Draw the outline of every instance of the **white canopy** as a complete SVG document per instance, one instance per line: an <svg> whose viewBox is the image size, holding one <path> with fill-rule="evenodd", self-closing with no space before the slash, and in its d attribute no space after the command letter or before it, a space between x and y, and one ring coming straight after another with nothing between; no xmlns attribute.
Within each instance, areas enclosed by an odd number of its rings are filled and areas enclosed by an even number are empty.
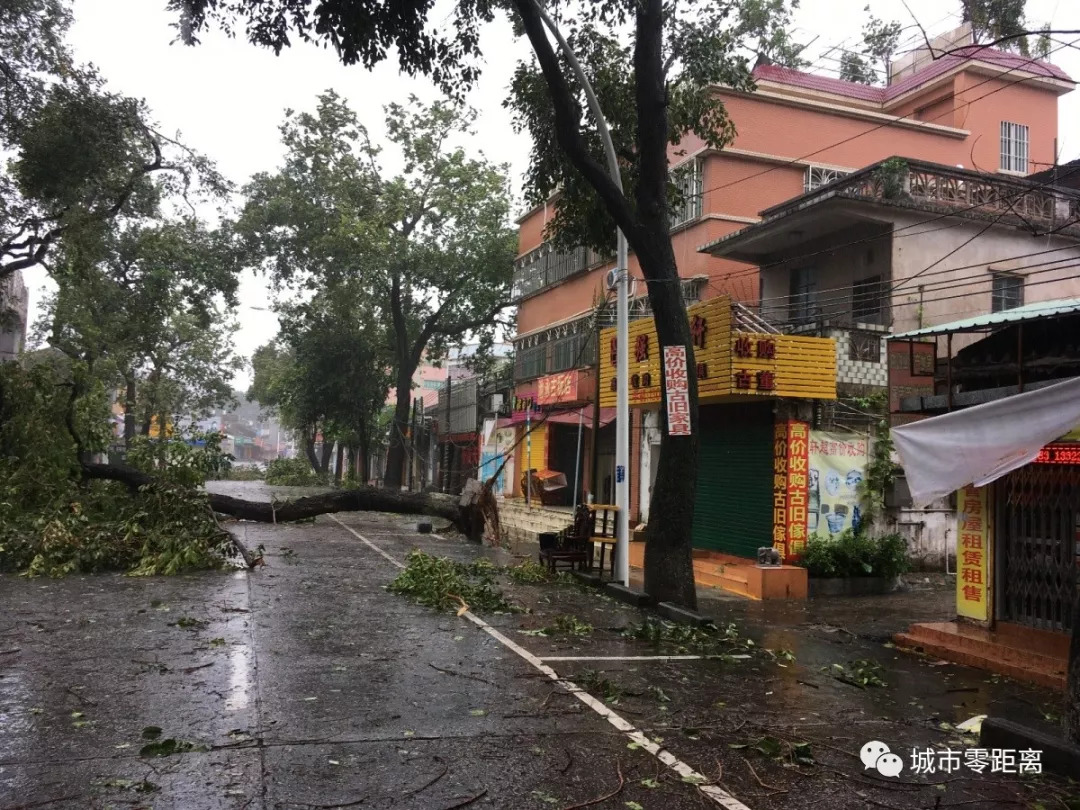
<svg viewBox="0 0 1080 810"><path fill-rule="evenodd" d="M904 468L913 501L920 507L970 484L982 486L1034 460L1045 445L1068 433L1080 424L1080 377L1043 388L897 427L892 430L892 437Z"/></svg>

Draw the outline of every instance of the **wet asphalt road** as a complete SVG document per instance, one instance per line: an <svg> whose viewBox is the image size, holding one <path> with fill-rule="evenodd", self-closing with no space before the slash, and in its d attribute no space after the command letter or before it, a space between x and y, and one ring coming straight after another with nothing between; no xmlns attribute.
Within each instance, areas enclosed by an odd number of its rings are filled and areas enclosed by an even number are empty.
<svg viewBox="0 0 1080 810"><path fill-rule="evenodd" d="M600 717L560 692L535 669L464 619L436 613L383 590L398 571L327 517L314 524L285 527L245 525L249 545L265 545L267 565L253 571L166 578L76 577L54 581L0 578L0 808L330 808L564 807L600 797L619 786L619 769L627 783L616 799L592 806L623 807L635 799L644 806L707 807L694 787L675 778L654 789L636 784L662 771L647 752L627 749L627 739ZM413 546L428 546L469 559L477 550L459 541L417 536L405 520L350 514L341 518L401 560ZM161 737L207 749L159 758L140 757L146 727L160 727Z"/></svg>
<svg viewBox="0 0 1080 810"><path fill-rule="evenodd" d="M44 580L0 578L0 810L91 808L432 808L640 808L667 810L720 806L637 746L593 709L556 686L531 664L467 620L420 607L383 589L399 569L331 517L310 524L286 526L239 524L249 546L265 546L267 564L257 570L147 579L107 576ZM883 643L895 630L950 609L947 593L928 592L867 599L774 604L710 597L701 606L722 624L733 622L761 648L789 649L798 660L785 662L756 649L749 658L732 662L595 660L676 652L622 636L644 613L573 586L513 586L503 582L509 596L530 612L483 617L512 641L537 656L594 659L547 662L751 808L972 808L1057 806L1072 788L1039 779L951 773L886 780L864 772L856 753L869 738L886 741L896 749L971 745L951 725L984 710L1036 722L1053 709L1057 696L971 670L900 653ZM414 521L398 516L351 514L336 517L395 561L415 547L468 562L481 555L508 565L511 555L447 537L416 534ZM880 663L887 687L861 690L833 678L830 666L865 659ZM147 726L197 750L166 757L139 756ZM584 638L534 635L568 613L596 628ZM765 736L779 741L784 753L774 760L752 749ZM814 765L792 763L791 745L809 742ZM267 494L262 484L231 484L252 498Z"/></svg>

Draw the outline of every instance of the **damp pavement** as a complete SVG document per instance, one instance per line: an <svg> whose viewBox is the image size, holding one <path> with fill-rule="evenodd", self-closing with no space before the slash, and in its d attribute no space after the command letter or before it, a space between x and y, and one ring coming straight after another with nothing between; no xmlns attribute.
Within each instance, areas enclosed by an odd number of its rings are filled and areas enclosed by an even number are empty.
<svg viewBox="0 0 1080 810"><path fill-rule="evenodd" d="M649 614L574 584L519 585L500 579L508 600L528 612L480 616L491 632L464 617L435 612L384 590L414 547L465 562L484 556L501 566L518 561L510 551L477 547L449 534L419 535L409 518L355 512L297 525L234 524L250 547L264 546L266 564L256 569L154 579L103 575L42 581L0 576L0 810L23 808L433 808L716 808L911 808L1068 807L1070 787L1046 777L961 770L887 778L864 768L857 755L865 742L879 739L909 762L911 749L967 749L978 745L954 727L975 714L992 713L1032 723L1054 723L1061 696L971 669L899 652L887 640L913 621L945 618L952 604L947 590L932 585L896 596L757 604L702 590L701 605L734 640L722 658L663 659L656 656L696 654L684 644L628 637ZM219 487L250 498L269 495L260 483L234 482ZM579 637L552 631L560 615L592 628ZM575 696L537 668L547 666L585 692ZM877 672L885 686L852 685L866 672ZM702 774L705 789L676 771Z"/></svg>

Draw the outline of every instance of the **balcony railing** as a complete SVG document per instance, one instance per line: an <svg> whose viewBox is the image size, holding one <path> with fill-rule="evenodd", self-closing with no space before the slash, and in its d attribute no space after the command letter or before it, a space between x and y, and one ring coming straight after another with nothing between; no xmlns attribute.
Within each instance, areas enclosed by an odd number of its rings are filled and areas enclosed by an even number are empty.
<svg viewBox="0 0 1080 810"><path fill-rule="evenodd" d="M556 251L548 241L543 244L526 254L515 262L512 293L514 300L520 300L586 270L602 261L602 256L582 246L568 252Z"/></svg>
<svg viewBox="0 0 1080 810"><path fill-rule="evenodd" d="M518 382L542 376L596 364L596 353L595 334L591 332L581 332L545 342L530 348L519 350L516 355L514 377Z"/></svg>
<svg viewBox="0 0 1080 810"><path fill-rule="evenodd" d="M763 212L763 221L768 221L804 208L828 197L846 197L930 210L948 214L1011 224L1024 224L1042 229L1068 228L1080 230L1080 193L1058 188L1052 190L1023 180L991 175L914 160L889 160L855 172Z"/></svg>

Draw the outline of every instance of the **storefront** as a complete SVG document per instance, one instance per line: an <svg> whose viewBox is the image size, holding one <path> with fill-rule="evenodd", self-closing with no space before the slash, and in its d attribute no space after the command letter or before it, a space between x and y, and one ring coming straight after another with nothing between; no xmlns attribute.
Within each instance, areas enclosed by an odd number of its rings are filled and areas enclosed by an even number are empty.
<svg viewBox="0 0 1080 810"><path fill-rule="evenodd" d="M723 296L688 307L695 363L691 370L698 380L700 446L693 537L694 547L741 557L753 557L761 546L774 545L788 558L797 557L805 544L808 503L809 399L836 399L836 346L831 339L738 331L730 299ZM630 407L640 412L634 424L647 426L646 412L656 410L659 430L664 430L668 408L661 407L661 359L653 321L647 318L630 324ZM616 330L610 329L601 333L601 404L610 408L616 403ZM631 470L638 470L643 481L642 442L632 442ZM649 443L649 475L653 476L660 445ZM632 493L640 493L640 482L632 481Z"/></svg>
<svg viewBox="0 0 1080 810"><path fill-rule="evenodd" d="M593 442L597 441L593 424L596 377L593 369L582 369L553 374L520 386L515 391L508 408L510 415L499 419L497 427L500 431L511 429L515 432L514 467L518 473L506 483L506 493L524 497L527 489L521 484L528 469L537 471L548 477L556 473L564 479L564 491L558 496L553 495L546 500L551 505L572 505L576 490L578 502L583 502L592 489L592 462ZM614 416L614 408L600 408L599 433L600 468L603 467L604 436Z"/></svg>
<svg viewBox="0 0 1080 810"><path fill-rule="evenodd" d="M981 666L1053 688L1065 686L1070 631L1075 632L1080 572L1080 355L1074 338L1080 326L1080 299L1067 299L986 315L898 335L895 340L923 341L941 358L934 381L937 393L892 398L907 423L893 428L892 437L905 471L902 502L909 515L944 506L950 514L949 550L956 555L956 620L945 632L940 624L917 624L896 638L900 646L921 648L928 653ZM949 347L959 334L968 345L954 354ZM986 335L972 342L972 334Z"/></svg>

